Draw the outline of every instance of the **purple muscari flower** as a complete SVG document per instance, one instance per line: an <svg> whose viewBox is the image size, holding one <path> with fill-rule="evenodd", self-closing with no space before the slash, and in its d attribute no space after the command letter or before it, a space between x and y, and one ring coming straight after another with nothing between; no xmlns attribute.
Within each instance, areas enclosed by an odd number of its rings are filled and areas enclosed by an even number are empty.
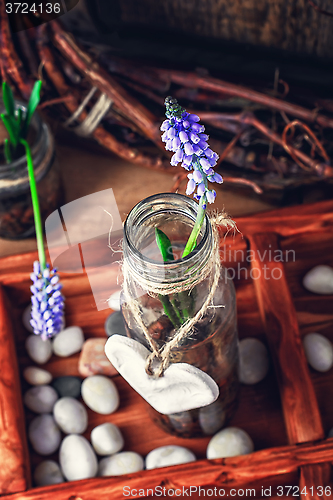
<svg viewBox="0 0 333 500"><path fill-rule="evenodd" d="M199 143L200 139L198 135L193 132L190 133L190 138L193 143L195 144Z"/></svg>
<svg viewBox="0 0 333 500"><path fill-rule="evenodd" d="M204 131L204 126L200 125L197 123L193 123L191 127L191 130L194 132L199 133Z"/></svg>
<svg viewBox="0 0 333 500"><path fill-rule="evenodd" d="M179 134L179 138L181 142L186 143L190 140L189 139L187 133L184 131L180 131Z"/></svg>
<svg viewBox="0 0 333 500"><path fill-rule="evenodd" d="M63 329L64 322L63 318L64 310L64 298L60 291L62 286L59 282L59 278L56 269L50 270L49 265L42 272L39 261L35 261L33 266L34 272L30 274L33 282L31 289L33 294L31 298L32 305L30 322L36 335L40 335L43 340L51 338Z"/></svg>
<svg viewBox="0 0 333 500"><path fill-rule="evenodd" d="M205 193L206 189L205 185L203 182L199 184L197 188L197 193L200 197L201 196Z"/></svg>
<svg viewBox="0 0 333 500"><path fill-rule="evenodd" d="M186 155L190 155L194 154L194 150L192 144L190 142L186 142L184 146L185 153Z"/></svg>
<svg viewBox="0 0 333 500"><path fill-rule="evenodd" d="M208 158L201 157L199 161L201 166L204 170L207 170L211 168L211 166L209 162L210 161L206 159Z"/></svg>
<svg viewBox="0 0 333 500"><path fill-rule="evenodd" d="M167 132L167 136L169 139L173 139L176 135L176 132L175 128L171 127L170 127Z"/></svg>
<svg viewBox="0 0 333 500"><path fill-rule="evenodd" d="M175 137L172 142L172 146L174 151L176 151L180 148L181 142L179 137Z"/></svg>
<svg viewBox="0 0 333 500"><path fill-rule="evenodd" d="M163 142L167 142L168 140L168 135L166 131L162 134L161 139Z"/></svg>
<svg viewBox="0 0 333 500"><path fill-rule="evenodd" d="M198 133L199 138L205 141L208 141L209 137L207 134L200 133L199 135Z"/></svg>
<svg viewBox="0 0 333 500"><path fill-rule="evenodd" d="M192 155L187 155L189 156L185 156L183 162L185 165L190 166L192 162Z"/></svg>
<svg viewBox="0 0 333 500"><path fill-rule="evenodd" d="M202 140L200 140L197 145L203 150L205 150L209 147L208 146L207 142L206 142Z"/></svg>
<svg viewBox="0 0 333 500"><path fill-rule="evenodd" d="M215 182L220 184L223 183L223 179L221 175L218 173L216 172L212 175L208 176L208 180L211 182Z"/></svg>
<svg viewBox="0 0 333 500"><path fill-rule="evenodd" d="M194 179L191 177L190 176L192 174L189 174L189 182L188 182L186 190L186 194L189 195L193 193L196 187L196 183Z"/></svg>
<svg viewBox="0 0 333 500"><path fill-rule="evenodd" d="M165 102L167 119L161 124L162 137L162 141L166 143L165 149L175 152L171 159L171 165L175 166L181 162L182 167L188 171L192 171L188 176L189 179L186 191L187 196L193 193L193 198L199 201L204 196L203 207L205 208L206 204L206 200L210 203L214 202L216 195L216 191L208 189L208 182L215 182L219 183L223 182L222 177L212 169L216 164L219 157L215 152L210 149L208 144L209 136L204 133L205 127L199 123L200 119L197 115L189 113L178 104L177 100L167 96Z"/></svg>
<svg viewBox="0 0 333 500"><path fill-rule="evenodd" d="M206 193L207 201L210 203L214 203L216 197L216 193L215 190L207 190Z"/></svg>
<svg viewBox="0 0 333 500"><path fill-rule="evenodd" d="M169 120L164 120L161 125L160 129L161 131L165 131L169 129L171 125L170 124Z"/></svg>
<svg viewBox="0 0 333 500"><path fill-rule="evenodd" d="M193 179L194 179L196 183L201 183L203 179L203 177L202 173L198 170L194 170L193 175Z"/></svg>

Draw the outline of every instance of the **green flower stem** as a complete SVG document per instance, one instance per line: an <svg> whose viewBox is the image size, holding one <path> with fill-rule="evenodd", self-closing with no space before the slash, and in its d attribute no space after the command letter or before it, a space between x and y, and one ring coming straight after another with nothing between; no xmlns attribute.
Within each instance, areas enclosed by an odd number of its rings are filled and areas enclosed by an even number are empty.
<svg viewBox="0 0 333 500"><path fill-rule="evenodd" d="M196 220L191 233L184 250L182 257L183 258L192 252L196 245L196 242L200 232L205 216L207 203L206 197L204 194L200 199L198 211ZM204 204L205 208L202 208Z"/></svg>
<svg viewBox="0 0 333 500"><path fill-rule="evenodd" d="M159 298L163 306L164 310L164 311L172 323L175 329L179 328L183 322L179 312L175 306L172 303L167 295L163 295L159 294Z"/></svg>
<svg viewBox="0 0 333 500"><path fill-rule="evenodd" d="M46 267L46 259L44 247L42 224L38 197L36 181L35 179L33 162L30 147L27 141L21 138L20 141L25 148L26 154L28 171L31 194L34 216L36 235L38 253L40 265L43 271Z"/></svg>

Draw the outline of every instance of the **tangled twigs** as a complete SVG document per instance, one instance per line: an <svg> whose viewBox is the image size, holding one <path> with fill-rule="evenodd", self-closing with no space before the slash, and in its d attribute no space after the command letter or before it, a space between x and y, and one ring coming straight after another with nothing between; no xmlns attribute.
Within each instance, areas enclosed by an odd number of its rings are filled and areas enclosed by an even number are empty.
<svg viewBox="0 0 333 500"><path fill-rule="evenodd" d="M281 146L285 149L285 142L280 135L268 128L266 125L256 118L254 114L250 112L246 112L237 114L215 113L209 113L214 120L215 127L220 122L229 121L238 123L244 125L249 125L254 127L270 140ZM289 145L288 146L288 152L293 158L297 158L299 160L317 174L322 177L333 177L333 168L328 165L324 165L308 156L303 152ZM209 117L206 115L206 122L209 123Z"/></svg>
<svg viewBox="0 0 333 500"><path fill-rule="evenodd" d="M223 93L230 96L240 97L279 111L283 111L303 120L310 122L316 122L322 126L333 128L333 119L324 116L295 104L258 92L254 90L207 76L203 77L196 74L173 70L159 69L155 69L156 73L160 79L165 79L168 81L189 87L198 87L215 92Z"/></svg>
<svg viewBox="0 0 333 500"><path fill-rule="evenodd" d="M258 184L253 181L239 177L232 177L228 175L224 175L223 179L225 183L229 183L242 185L247 186L251 188L258 194L262 194L264 191L260 188Z"/></svg>
<svg viewBox="0 0 333 500"><path fill-rule="evenodd" d="M229 143L223 151L223 152L220 156L216 166L219 166L224 160L237 142L241 135L242 135L243 131L239 131L237 135L234 136L234 137Z"/></svg>
<svg viewBox="0 0 333 500"><path fill-rule="evenodd" d="M93 61L90 55L77 46L72 37L63 30L57 22L52 22L51 25L54 33L53 40L56 46L65 57L69 61L81 72L90 83L108 96L119 110L142 131L144 135L152 140L160 149L164 149L160 139L159 127L153 114L148 110L138 101L124 90L99 64Z"/></svg>
<svg viewBox="0 0 333 500"><path fill-rule="evenodd" d="M330 160L323 146L311 129L301 122L297 120L294 120L286 125L283 131L282 136L282 141L284 149L285 149L299 166L305 170L312 170L308 166L304 165L297 157L295 153L295 149L291 148L287 141L287 132L291 129L293 135L296 126L303 128L306 132L308 136L310 136L313 141L312 151L314 152L317 147L319 152L326 162L329 163Z"/></svg>
<svg viewBox="0 0 333 500"><path fill-rule="evenodd" d="M26 74L23 65L16 52L12 39L9 23L8 16L6 12L6 4L4 0L0 0L0 53L1 61L3 66L2 71L2 76L5 77L4 73L8 74L12 81L16 86L24 98L24 99L28 100L32 89L33 83Z"/></svg>
<svg viewBox="0 0 333 500"><path fill-rule="evenodd" d="M56 65L53 54L47 44L48 40L46 33L46 26L42 25L37 30L37 47L40 57L44 64L44 68L48 76L60 95L63 103L71 114L75 112L79 106L79 102L75 95L68 86L63 75ZM133 163L139 164L149 168L166 171L172 170L172 167L165 162L159 157L151 157L120 142L103 128L102 126L98 126L94 131L92 135L100 144L113 152L122 158ZM87 114L84 110L77 120L82 121L86 118ZM66 97L71 94L73 99L68 100Z"/></svg>
<svg viewBox="0 0 333 500"><path fill-rule="evenodd" d="M43 103L39 105L38 109L43 109L50 106L58 104L62 104L71 101L73 101L74 98L73 95L69 95L61 97L60 97L48 100L49 101L44 101Z"/></svg>

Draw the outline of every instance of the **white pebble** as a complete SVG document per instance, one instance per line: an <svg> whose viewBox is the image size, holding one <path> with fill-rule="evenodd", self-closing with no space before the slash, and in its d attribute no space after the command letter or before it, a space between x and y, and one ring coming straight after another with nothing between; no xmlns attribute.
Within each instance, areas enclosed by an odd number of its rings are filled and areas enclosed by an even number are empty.
<svg viewBox="0 0 333 500"><path fill-rule="evenodd" d="M323 265L318 265L307 272L303 279L303 284L306 289L312 292L319 294L333 294L333 268L329 266Z"/></svg>
<svg viewBox="0 0 333 500"><path fill-rule="evenodd" d="M59 455L60 466L65 477L68 481L72 481L94 477L96 476L98 468L98 464L96 456L90 444L87 439L80 435L72 434L65 437L61 445Z"/></svg>
<svg viewBox="0 0 333 500"><path fill-rule="evenodd" d="M120 300L121 290L115 292L110 296L108 300L108 304L109 308L115 311L120 311Z"/></svg>
<svg viewBox="0 0 333 500"><path fill-rule="evenodd" d="M53 352L58 356L63 357L67 357L81 351L84 341L84 337L83 332L81 328L77 326L74 326L63 329L58 335L56 335L53 341Z"/></svg>
<svg viewBox="0 0 333 500"><path fill-rule="evenodd" d="M179 446L175 445L171 445L167 446L163 446L155 449L148 453L145 461L146 469L152 469L169 466L186 463L192 462L196 460L196 458L192 451L184 447Z"/></svg>
<svg viewBox="0 0 333 500"><path fill-rule="evenodd" d="M318 371L322 372L326 372L332 367L333 363L333 347L331 342L327 338L320 334L316 333L311 333L306 335L303 340L303 344L307 360L311 367Z"/></svg>
<svg viewBox="0 0 333 500"><path fill-rule="evenodd" d="M36 468L34 472L34 480L37 486L44 486L57 484L61 483L65 481L60 469L59 464L52 460L45 460L39 464Z"/></svg>
<svg viewBox="0 0 333 500"><path fill-rule="evenodd" d="M105 414L110 414L117 410L119 403L119 396L118 391L114 383L108 378L102 375L94 375L86 378L81 385L81 394L85 403L89 408L97 413L107 415Z"/></svg>
<svg viewBox="0 0 333 500"><path fill-rule="evenodd" d="M88 424L88 415L86 409L82 403L71 397L63 397L58 400L54 406L53 411L54 418L56 422L62 431L67 434L80 434L84 432L87 428Z"/></svg>
<svg viewBox="0 0 333 500"><path fill-rule="evenodd" d="M43 369L35 366L29 366L29 367L24 368L23 375L25 379L29 384L37 386L40 385L44 385L48 384L52 381L52 377L51 373L46 370Z"/></svg>
<svg viewBox="0 0 333 500"><path fill-rule="evenodd" d="M248 385L257 383L264 379L267 374L269 367L269 361L267 349L262 342L255 338L245 338L239 342L240 367L239 376L241 382Z"/></svg>
<svg viewBox="0 0 333 500"><path fill-rule="evenodd" d="M143 470L144 466L144 462L142 457L138 454L134 452L126 451L128 452L121 452L111 456L104 458L100 460L99 465L98 476L114 476L126 474L133 473Z"/></svg>
<svg viewBox="0 0 333 500"><path fill-rule="evenodd" d="M30 303L25 309L22 316L22 321L24 326L29 332L34 333L34 330L30 323L31 315L31 309L32 307Z"/></svg>
<svg viewBox="0 0 333 500"><path fill-rule="evenodd" d="M41 455L49 455L55 452L58 448L60 444L61 440L61 433L54 420L53 416L48 414L44 414L39 416L32 420L29 426L28 435L33 447L35 451Z"/></svg>
<svg viewBox="0 0 333 500"><path fill-rule="evenodd" d="M50 358L52 354L52 345L50 340L42 340L40 336L36 335L30 335L26 340L25 346L29 356L34 361L38 364L43 364L47 362Z"/></svg>
<svg viewBox="0 0 333 500"><path fill-rule="evenodd" d="M102 455L112 455L118 452L123 448L124 444L124 440L122 435L118 427L111 423L107 422L97 426L92 430L91 435L91 442L97 454Z"/></svg>
<svg viewBox="0 0 333 500"><path fill-rule="evenodd" d="M58 395L54 388L48 385L42 385L28 389L23 398L25 404L28 408L36 413L51 413L55 404L58 399Z"/></svg>
<svg viewBox="0 0 333 500"><path fill-rule="evenodd" d="M228 427L216 433L210 441L207 448L207 458L210 459L221 458L249 454L254 450L254 445L249 435L242 429L234 427Z"/></svg>

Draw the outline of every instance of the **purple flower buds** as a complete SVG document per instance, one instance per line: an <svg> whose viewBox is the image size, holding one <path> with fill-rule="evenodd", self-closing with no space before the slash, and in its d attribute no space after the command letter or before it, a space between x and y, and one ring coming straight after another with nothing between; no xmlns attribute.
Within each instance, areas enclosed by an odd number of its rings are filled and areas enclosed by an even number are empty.
<svg viewBox="0 0 333 500"><path fill-rule="evenodd" d="M60 291L62 286L59 282L59 278L56 272L56 268L50 271L48 263L46 268L42 273L39 261L35 261L33 266L34 272L30 274L33 282L31 289L33 294L31 298L32 306L30 323L32 326L36 335L40 335L43 340L51 338L62 330L64 322L63 318L64 308L64 298Z"/></svg>
<svg viewBox="0 0 333 500"><path fill-rule="evenodd" d="M178 104L177 100L167 96L165 103L167 120L164 120L160 128L162 132L162 141L166 143L165 149L174 152L170 162L174 166L181 162L182 167L187 170L192 171L188 176L189 179L186 191L187 195L193 194L194 199L199 201L202 197L206 198L202 200L204 209L207 202L213 203L216 196L216 191L208 189L208 182L215 182L219 183L223 182L221 175L214 171L213 168L216 164L219 157L215 152L210 149L208 144L209 136L204 133L205 127L199 123L200 119L197 115L189 113Z"/></svg>

